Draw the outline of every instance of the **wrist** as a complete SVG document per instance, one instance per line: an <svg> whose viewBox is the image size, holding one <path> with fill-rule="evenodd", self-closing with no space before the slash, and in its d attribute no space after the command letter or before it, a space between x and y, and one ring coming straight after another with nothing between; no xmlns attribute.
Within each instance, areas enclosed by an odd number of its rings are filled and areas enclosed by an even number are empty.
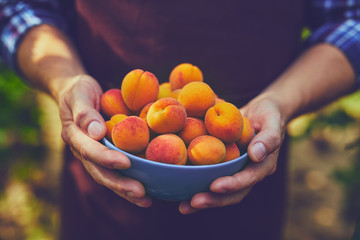
<svg viewBox="0 0 360 240"><path fill-rule="evenodd" d="M39 89L48 93L57 100L59 95L68 85L72 85L77 76L85 75L86 73L78 56L75 49L65 35L60 31L54 27L47 25L40 25L33 28L26 34L17 51L17 59L19 68L30 84Z"/></svg>
<svg viewBox="0 0 360 240"><path fill-rule="evenodd" d="M53 87L51 91L51 95L52 95L56 102L60 103L66 96L70 96L73 94L77 94L80 87L81 89L85 91L93 92L94 93L100 97L103 92L102 91L100 84L93 78L89 75L85 74L79 74L71 77L63 78L58 81L54 81L54 83L58 83L52 85Z"/></svg>

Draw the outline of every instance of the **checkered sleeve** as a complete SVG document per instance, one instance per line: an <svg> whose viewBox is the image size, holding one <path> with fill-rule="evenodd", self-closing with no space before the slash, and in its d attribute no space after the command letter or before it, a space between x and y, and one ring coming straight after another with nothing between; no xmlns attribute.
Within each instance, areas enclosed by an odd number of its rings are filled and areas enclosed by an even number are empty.
<svg viewBox="0 0 360 240"><path fill-rule="evenodd" d="M16 55L18 47L20 43L27 31L36 26L43 24L53 25L65 31L66 27L65 20L57 13L58 3L53 0L22 1L10 0L0 0L0 60L5 64L11 67L17 71Z"/></svg>
<svg viewBox="0 0 360 240"><path fill-rule="evenodd" d="M308 18L309 20L308 25L312 33L307 41L307 46L321 43L327 43L336 47L342 51L351 64L356 74L357 86L360 87L360 0L315 0L311 2Z"/></svg>

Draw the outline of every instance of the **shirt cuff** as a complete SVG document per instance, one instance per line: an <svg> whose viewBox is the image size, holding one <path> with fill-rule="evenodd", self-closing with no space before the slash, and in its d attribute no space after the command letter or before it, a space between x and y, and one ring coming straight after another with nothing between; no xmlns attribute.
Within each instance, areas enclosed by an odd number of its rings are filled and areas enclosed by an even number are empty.
<svg viewBox="0 0 360 240"><path fill-rule="evenodd" d="M307 41L307 45L314 45L320 43L327 43L332 45L336 47L342 51L347 58L351 64L353 68L355 73L357 89L360 87L360 21L350 19L339 23L330 23L325 25L314 31Z"/></svg>
<svg viewBox="0 0 360 240"><path fill-rule="evenodd" d="M32 10L24 11L19 13L14 17L12 17L8 24L4 27L1 33L1 43L2 59L4 63L13 69L18 73L20 73L18 66L16 57L18 48L21 42L28 31L34 27L44 24L52 25L56 27L62 31L66 31L67 29L66 21L59 15L51 11L42 10L42 9L40 10Z"/></svg>

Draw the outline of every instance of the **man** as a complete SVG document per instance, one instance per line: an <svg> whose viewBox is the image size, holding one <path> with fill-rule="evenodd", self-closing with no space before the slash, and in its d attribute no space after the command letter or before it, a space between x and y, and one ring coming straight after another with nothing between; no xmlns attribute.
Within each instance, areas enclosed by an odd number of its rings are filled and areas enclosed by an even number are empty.
<svg viewBox="0 0 360 240"><path fill-rule="evenodd" d="M70 1L3 1L1 10L2 30L2 57L34 86L49 93L59 105L61 121L63 126L62 136L67 145L62 184L62 239L280 239L284 213L285 195L286 146L279 147L284 141L286 123L293 117L316 108L354 89L360 67L360 51L358 13L360 2L328 1L216 1L93 1L78 0ZM129 161L124 155L107 149L97 141L104 137L106 131L104 120L99 113L99 99L103 91L112 87L119 87L123 76L135 67L154 72L161 81L166 81L172 67L183 62L190 62L200 67L204 72L205 81L223 98L237 105L254 124L257 134L249 146L248 152L252 162L242 171L234 175L215 180L210 187L210 192L196 194L191 200L179 203L160 201L147 196L141 183L114 173L113 169L130 167ZM301 46L300 35L305 21L313 30L309 48L300 55Z"/></svg>

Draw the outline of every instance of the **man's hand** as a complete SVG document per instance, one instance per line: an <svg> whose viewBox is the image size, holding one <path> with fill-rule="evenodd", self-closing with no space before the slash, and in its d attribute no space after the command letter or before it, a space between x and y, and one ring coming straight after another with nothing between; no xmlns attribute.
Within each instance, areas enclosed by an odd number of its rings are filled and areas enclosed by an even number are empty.
<svg viewBox="0 0 360 240"><path fill-rule="evenodd" d="M43 24L33 28L27 33L19 47L17 58L20 69L27 78L31 85L48 93L58 103L62 125L62 138L71 148L76 157L81 160L85 168L96 182L105 186L127 200L140 206L147 207L151 205L151 201L149 197L145 196L145 191L143 186L140 182L121 176L116 173L115 169L122 169L130 167L130 162L128 158L122 154L116 151L110 150L97 141L104 137L106 133L106 128L104 120L99 113L100 109L100 97L102 93L102 89L95 79L87 75L82 63L69 39L60 31L52 26Z"/></svg>
<svg viewBox="0 0 360 240"><path fill-rule="evenodd" d="M87 75L79 75L69 82L70 84L60 93L59 100L60 116L62 124L62 137L65 142L69 144L75 156L81 161L88 172L96 182L107 187L120 196L135 204L144 207L149 207L151 204L151 199L145 195L145 190L142 184L135 180L117 174L113 169L124 169L130 167L130 161L126 156L119 152L110 150L97 141L104 137L106 133L106 128L104 120L99 113L100 109L100 98L102 91L99 85L94 79Z"/></svg>
<svg viewBox="0 0 360 240"><path fill-rule="evenodd" d="M181 214L189 214L202 209L217 207L222 207L236 204L241 202L255 184L275 172L276 168L279 149L284 137L285 123L279 107L277 101L273 100L269 97L265 97L260 96L241 109L241 112L251 120L257 133L248 146L248 152L249 156L252 161L241 171L232 176L228 176L216 179L210 186L210 192L201 193L195 194L190 201L181 202L179 208Z"/></svg>

